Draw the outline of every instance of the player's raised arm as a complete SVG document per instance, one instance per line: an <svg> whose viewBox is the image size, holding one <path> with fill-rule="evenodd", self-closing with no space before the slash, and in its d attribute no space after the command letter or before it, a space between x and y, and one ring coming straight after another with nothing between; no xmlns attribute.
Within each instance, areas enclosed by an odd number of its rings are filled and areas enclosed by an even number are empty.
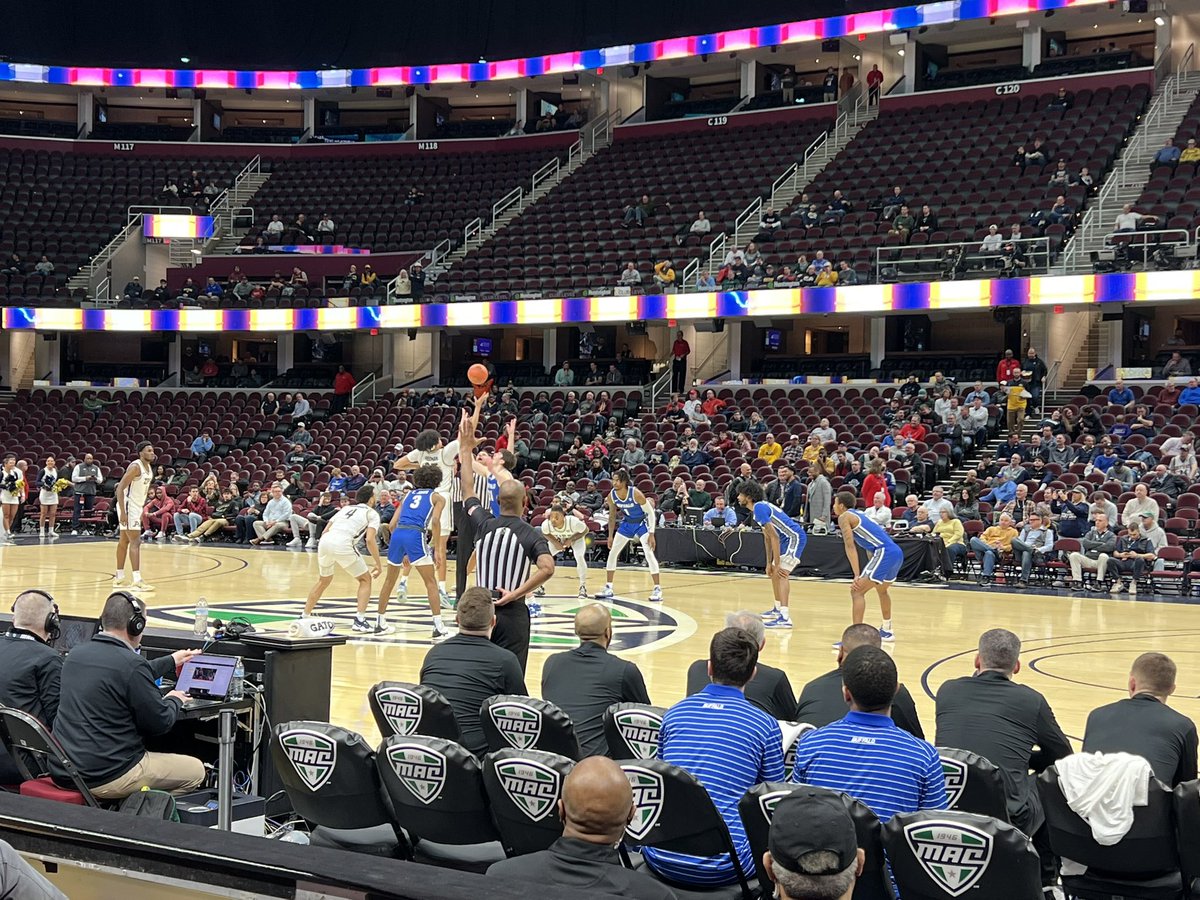
<svg viewBox="0 0 1200 900"><path fill-rule="evenodd" d="M464 410L462 413L458 438L460 471L467 472L472 471L474 459L473 452L478 443L475 431L477 421ZM464 505L468 499L477 499L474 489L473 478L465 477L460 479L461 483ZM479 405L477 400L476 407L476 414L478 414Z"/></svg>

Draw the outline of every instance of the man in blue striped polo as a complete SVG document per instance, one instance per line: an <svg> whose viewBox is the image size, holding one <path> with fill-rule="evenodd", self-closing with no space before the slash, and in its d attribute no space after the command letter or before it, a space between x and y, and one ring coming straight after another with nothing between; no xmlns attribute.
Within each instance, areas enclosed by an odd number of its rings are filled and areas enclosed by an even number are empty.
<svg viewBox="0 0 1200 900"><path fill-rule="evenodd" d="M784 776L781 730L778 721L744 698L744 687L754 675L759 653L758 642L745 630L731 626L715 634L710 644L708 671L712 683L674 705L665 713L660 734L659 759L687 770L703 784L727 826L744 872L751 873L755 867L749 842L736 805L749 788L764 781L780 781ZM728 856L698 857L646 847L642 852L650 869L669 880L689 885L712 886L734 883L737 877Z"/></svg>
<svg viewBox="0 0 1200 900"><path fill-rule="evenodd" d="M842 663L843 691L851 710L840 720L804 735L798 746L792 781L842 791L866 804L884 822L897 813L928 809L942 810L949 807L940 759L934 747L897 727L889 714L898 686L897 668L889 655L880 648L863 645L850 652Z"/></svg>

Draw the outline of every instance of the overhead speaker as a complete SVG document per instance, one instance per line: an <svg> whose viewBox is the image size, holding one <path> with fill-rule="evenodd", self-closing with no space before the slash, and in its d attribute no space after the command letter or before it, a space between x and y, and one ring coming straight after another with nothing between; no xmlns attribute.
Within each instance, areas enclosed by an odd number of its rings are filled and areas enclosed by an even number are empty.
<svg viewBox="0 0 1200 900"><path fill-rule="evenodd" d="M725 326L725 320L722 318L715 318L711 319L703 319L696 321L694 326L696 331L702 333L723 333Z"/></svg>

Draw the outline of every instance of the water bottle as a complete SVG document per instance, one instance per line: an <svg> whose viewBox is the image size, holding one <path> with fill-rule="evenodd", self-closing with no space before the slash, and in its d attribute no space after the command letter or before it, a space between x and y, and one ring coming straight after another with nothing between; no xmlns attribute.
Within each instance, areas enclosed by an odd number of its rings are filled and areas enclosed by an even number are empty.
<svg viewBox="0 0 1200 900"><path fill-rule="evenodd" d="M245 669L243 660L239 655L236 660L228 694L229 700L241 700L244 696Z"/></svg>
<svg viewBox="0 0 1200 900"><path fill-rule="evenodd" d="M200 597L195 607L195 614L193 631L195 636L200 637L207 637L207 632L209 612L209 608L205 597Z"/></svg>

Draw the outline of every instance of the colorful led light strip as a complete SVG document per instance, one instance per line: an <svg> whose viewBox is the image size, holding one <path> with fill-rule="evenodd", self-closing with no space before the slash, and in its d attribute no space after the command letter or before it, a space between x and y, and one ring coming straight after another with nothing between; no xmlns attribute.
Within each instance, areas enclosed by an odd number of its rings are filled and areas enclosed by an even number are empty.
<svg viewBox="0 0 1200 900"><path fill-rule="evenodd" d="M468 328L585 323L626 323L636 320L690 320L712 318L786 317L809 314L869 314L919 310L970 311L1002 306L1037 306L1174 301L1200 298L1200 270L1041 277L1026 279L963 281L683 294L475 302L311 309L158 310L3 308L3 328L13 330L69 331L252 332L325 331L461 327Z"/></svg>
<svg viewBox="0 0 1200 900"><path fill-rule="evenodd" d="M637 43L492 62L296 71L179 69L48 66L26 63L0 63L0 81L83 86L107 86L148 88L253 89L284 90L480 82L563 73L758 48L916 28L926 26L1100 4L1108 0L947 0L930 4Z"/></svg>
<svg viewBox="0 0 1200 900"><path fill-rule="evenodd" d="M147 238L170 239L206 239L212 237L214 230L214 221L212 216L203 216L172 214L143 214L143 235Z"/></svg>
<svg viewBox="0 0 1200 900"><path fill-rule="evenodd" d="M268 245L267 249L273 252L295 254L320 255L370 255L371 249L350 247L343 245L318 245Z"/></svg>

